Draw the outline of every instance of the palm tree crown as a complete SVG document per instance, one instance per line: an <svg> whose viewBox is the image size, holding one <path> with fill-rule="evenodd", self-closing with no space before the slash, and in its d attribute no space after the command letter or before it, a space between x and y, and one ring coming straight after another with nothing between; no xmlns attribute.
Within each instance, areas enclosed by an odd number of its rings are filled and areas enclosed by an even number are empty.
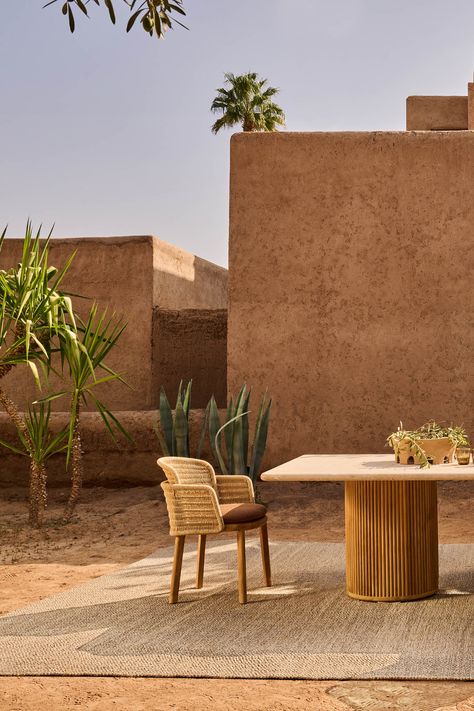
<svg viewBox="0 0 474 711"><path fill-rule="evenodd" d="M267 83L267 79L259 79L257 73L249 73L237 76L231 73L225 73L225 82L228 88L219 88L210 109L214 113L222 113L221 117L216 120L212 127L212 132L216 134L222 127L232 127L238 124L242 125L243 131L276 131L278 126L284 125L285 117L283 110L271 100L279 90L273 87L264 88Z"/></svg>

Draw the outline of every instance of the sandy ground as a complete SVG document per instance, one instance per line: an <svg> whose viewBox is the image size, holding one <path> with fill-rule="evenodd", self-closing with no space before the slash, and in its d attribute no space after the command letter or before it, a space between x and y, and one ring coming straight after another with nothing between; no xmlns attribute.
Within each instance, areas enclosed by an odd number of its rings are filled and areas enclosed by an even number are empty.
<svg viewBox="0 0 474 711"><path fill-rule="evenodd" d="M46 705L50 711L66 711L70 709L146 711L177 709L184 711L198 711L212 707L213 711L292 711L298 709L317 711L393 711L411 709L418 711L474 711L474 693L469 683L437 682L343 682L226 680L86 678L0 678L0 711L34 711ZM170 545L165 508L159 487L138 487L125 489L85 489L75 522L65 526L59 520L67 492L60 489L51 492L46 526L34 532L26 524L25 491L12 488L1 488L0 545L0 614L17 608L144 557L161 545ZM264 484L261 497L270 504L270 534L273 539L335 541L343 540L343 508L342 485L304 484L284 485ZM474 541L472 506L474 491L472 484L450 482L440 486L440 538L443 543Z"/></svg>

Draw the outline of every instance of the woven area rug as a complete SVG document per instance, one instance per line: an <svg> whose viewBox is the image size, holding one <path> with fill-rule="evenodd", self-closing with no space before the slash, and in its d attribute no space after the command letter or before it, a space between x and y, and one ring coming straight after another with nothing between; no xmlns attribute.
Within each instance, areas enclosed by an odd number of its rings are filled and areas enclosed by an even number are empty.
<svg viewBox="0 0 474 711"><path fill-rule="evenodd" d="M172 551L166 548L124 569L0 618L0 675L180 676L199 677L343 679L472 679L474 668L474 545L445 545L440 548L442 591L435 597L421 601L400 603L369 603L349 599L344 593L344 547L338 544L277 542L271 545L274 588L268 589L262 586L260 553L256 540L249 537L248 552L249 604L237 604L235 541L221 537L208 545L204 589L194 590L195 543L191 541L185 554L180 603L168 606L167 597Z"/></svg>

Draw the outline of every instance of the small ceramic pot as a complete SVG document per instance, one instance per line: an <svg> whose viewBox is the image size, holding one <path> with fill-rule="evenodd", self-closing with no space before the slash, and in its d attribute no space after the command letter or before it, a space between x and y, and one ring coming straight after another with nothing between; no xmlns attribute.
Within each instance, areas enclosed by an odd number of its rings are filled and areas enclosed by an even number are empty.
<svg viewBox="0 0 474 711"><path fill-rule="evenodd" d="M425 453L428 460L433 465L452 462L456 447L448 437L437 439L422 439L416 440L420 447ZM416 451L410 448L410 441L405 439L399 442L395 453L396 461L401 464L419 464L421 463Z"/></svg>

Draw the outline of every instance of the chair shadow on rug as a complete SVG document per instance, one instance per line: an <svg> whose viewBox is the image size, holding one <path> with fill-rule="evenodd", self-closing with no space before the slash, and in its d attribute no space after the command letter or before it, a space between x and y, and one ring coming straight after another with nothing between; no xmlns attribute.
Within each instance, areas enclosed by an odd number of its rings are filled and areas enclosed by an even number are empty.
<svg viewBox="0 0 474 711"><path fill-rule="evenodd" d="M259 587L260 551L255 541L248 548L248 570L252 586L251 602L258 599L258 604L236 605L233 583L229 580L231 543L220 537L208 547L209 582L200 595L192 588L195 578L195 551L183 555L183 598L187 604L168 605L168 572L172 559L172 549L161 549L146 559L0 618L0 675L195 676L254 678L381 678L468 679L472 674L472 628L474 596L466 593L472 590L473 546L441 546L442 594L426 601L370 604L348 598L344 590L344 546L338 543L278 542L272 543L272 559L279 584L271 588Z"/></svg>

